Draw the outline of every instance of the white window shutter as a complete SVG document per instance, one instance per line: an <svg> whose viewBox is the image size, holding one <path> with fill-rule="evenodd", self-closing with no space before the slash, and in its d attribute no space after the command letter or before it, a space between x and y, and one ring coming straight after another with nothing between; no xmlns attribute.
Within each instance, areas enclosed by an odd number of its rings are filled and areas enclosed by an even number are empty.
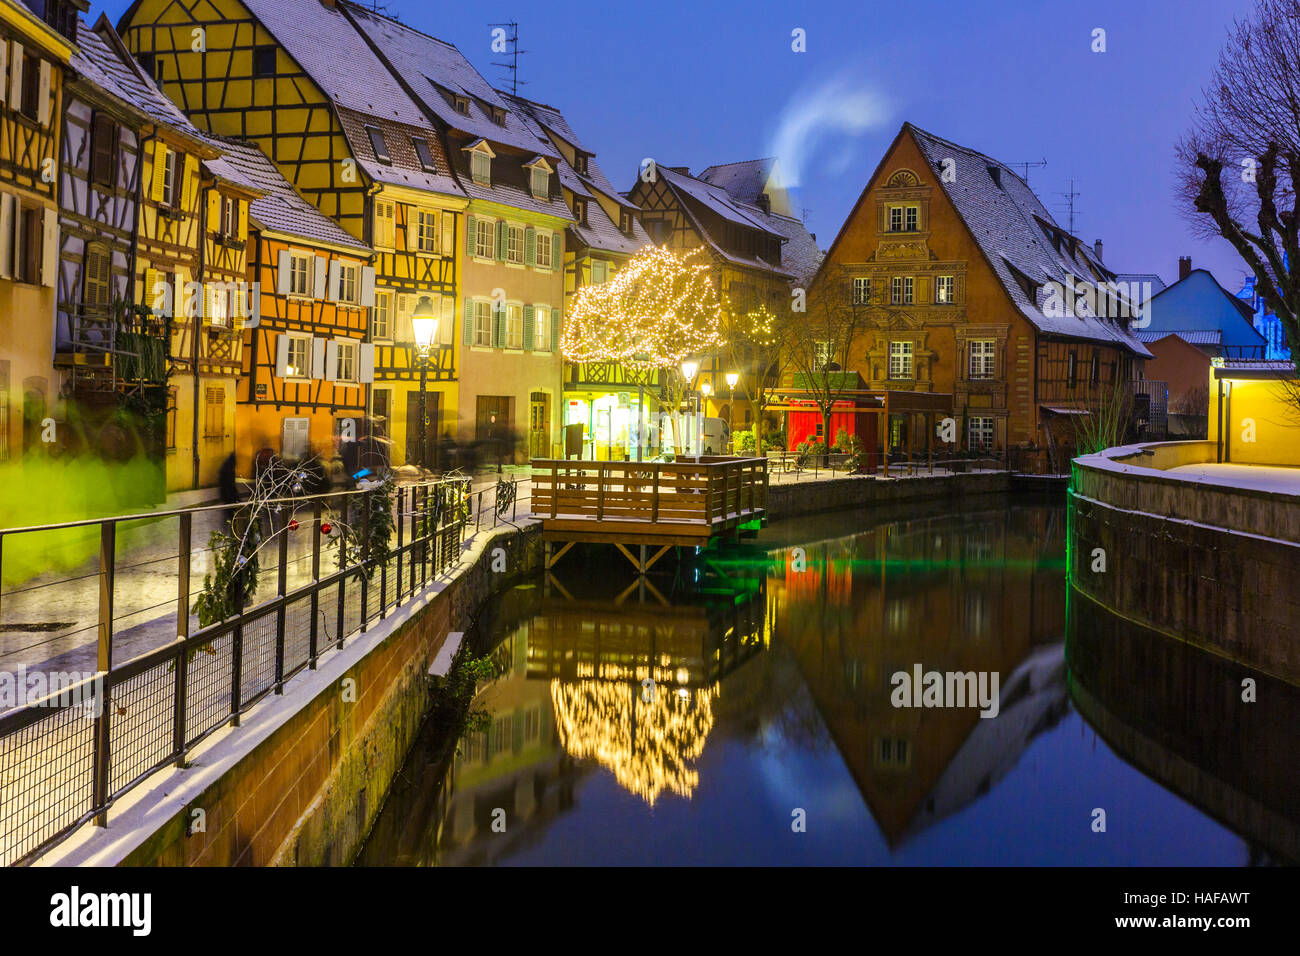
<svg viewBox="0 0 1300 956"><path fill-rule="evenodd" d="M309 262L309 273L313 278L313 283L310 294L315 298L326 298L326 283L327 271L329 263L325 256L312 256Z"/></svg>
<svg viewBox="0 0 1300 956"><path fill-rule="evenodd" d="M43 224L43 240L41 274L41 284L51 288L55 286L58 265L59 239L58 212L47 207L44 211Z"/></svg>
<svg viewBox="0 0 1300 956"><path fill-rule="evenodd" d="M441 298L441 316L439 326L439 339L441 344L448 345L454 344L455 306L455 297L444 294Z"/></svg>
<svg viewBox="0 0 1300 956"><path fill-rule="evenodd" d="M2 39L0 39L0 105L4 105L7 99L8 88L6 83L8 60L8 44Z"/></svg>
<svg viewBox="0 0 1300 956"><path fill-rule="evenodd" d="M13 108L21 107L22 99L24 59L24 51L23 46L19 41L14 41L12 50L9 93L9 102Z"/></svg>
<svg viewBox="0 0 1300 956"><path fill-rule="evenodd" d="M40 124L48 127L51 117L51 65L48 61L40 60L40 75L38 116Z"/></svg>
<svg viewBox="0 0 1300 956"><path fill-rule="evenodd" d="M395 341L402 343L410 343L414 342L413 326L411 318L411 297L407 295L397 295L398 312L395 336Z"/></svg>
<svg viewBox="0 0 1300 956"><path fill-rule="evenodd" d="M358 357L358 383L367 384L374 382L375 352L375 345L371 343L362 343L359 348Z"/></svg>
<svg viewBox="0 0 1300 956"><path fill-rule="evenodd" d="M325 371L325 340L317 337L313 337L312 342L312 354L311 377L317 379L321 379Z"/></svg>
<svg viewBox="0 0 1300 956"><path fill-rule="evenodd" d="M340 295L341 274L342 266L339 261L333 261L329 263L328 276L328 286L326 297L329 301L338 302Z"/></svg>
<svg viewBox="0 0 1300 956"><path fill-rule="evenodd" d="M13 273L15 224L17 204L15 197L7 193L0 193L0 277L11 278Z"/></svg>
<svg viewBox="0 0 1300 956"><path fill-rule="evenodd" d="M448 211L443 211L441 215L441 241L440 254L444 256L450 256L454 254L455 244L455 215Z"/></svg>
<svg viewBox="0 0 1300 956"><path fill-rule="evenodd" d="M361 299L360 306L373 309L375 302L376 269L371 266L363 266L361 278Z"/></svg>
<svg viewBox="0 0 1300 956"><path fill-rule="evenodd" d="M419 210L413 206L407 206L406 236L407 248L407 252L417 252L419 249L418 239L419 235L418 222L419 224Z"/></svg>
<svg viewBox="0 0 1300 956"><path fill-rule="evenodd" d="M324 378L328 381L337 381L338 375L339 344L337 340L329 340L325 345L325 355Z"/></svg>
<svg viewBox="0 0 1300 956"><path fill-rule="evenodd" d="M277 259L277 295L284 296L289 295L292 269L292 254L287 250L280 250Z"/></svg>
<svg viewBox="0 0 1300 956"><path fill-rule="evenodd" d="M290 337L284 333L277 336L276 347L276 368L275 373L278 378L285 378L287 373Z"/></svg>

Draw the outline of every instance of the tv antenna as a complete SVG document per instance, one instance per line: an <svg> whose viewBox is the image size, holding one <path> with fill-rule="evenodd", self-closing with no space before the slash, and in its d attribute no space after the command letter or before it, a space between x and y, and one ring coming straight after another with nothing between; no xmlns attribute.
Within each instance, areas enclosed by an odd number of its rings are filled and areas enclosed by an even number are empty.
<svg viewBox="0 0 1300 956"><path fill-rule="evenodd" d="M1067 215L1068 215L1068 226L1067 230L1071 235L1075 235L1076 205L1075 200L1081 196L1082 194L1075 190L1075 180L1071 178L1069 192L1057 194L1065 199Z"/></svg>
<svg viewBox="0 0 1300 956"><path fill-rule="evenodd" d="M508 33L504 38L507 47L503 49L497 49L494 29L493 53L504 53L509 57L509 61L494 61L492 65L502 68L508 73L511 95L517 95L519 85L527 85L527 81L519 81L518 76L518 57L528 51L518 49L518 23L514 21L500 23L490 23L489 27L508 29Z"/></svg>
<svg viewBox="0 0 1300 956"><path fill-rule="evenodd" d="M1013 169L1019 168L1023 169L1022 178L1028 186L1029 179L1029 168L1043 168L1048 165L1047 161L1044 157L1042 160L1036 162L1030 161L1008 163L1007 166Z"/></svg>

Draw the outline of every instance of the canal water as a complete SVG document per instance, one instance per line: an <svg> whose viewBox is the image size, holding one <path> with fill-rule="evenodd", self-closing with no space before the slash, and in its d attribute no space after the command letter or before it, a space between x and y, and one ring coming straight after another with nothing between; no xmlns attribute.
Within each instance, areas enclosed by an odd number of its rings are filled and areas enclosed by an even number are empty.
<svg viewBox="0 0 1300 956"><path fill-rule="evenodd" d="M460 740L428 721L357 862L364 865L772 864L1251 865L1295 862L1300 844L1300 693L1295 689L1112 617L1067 588L1067 517L1061 504L999 497L975 502L958 514L935 512L893 521L838 515L776 523L740 546L701 554L641 586L599 548L561 563L556 574L514 587L492 602L473 639L500 676L482 684L473 705L480 725ZM983 674L986 706L971 700L901 697L901 677L919 672ZM1241 702L1244 678L1255 680L1255 702Z"/></svg>

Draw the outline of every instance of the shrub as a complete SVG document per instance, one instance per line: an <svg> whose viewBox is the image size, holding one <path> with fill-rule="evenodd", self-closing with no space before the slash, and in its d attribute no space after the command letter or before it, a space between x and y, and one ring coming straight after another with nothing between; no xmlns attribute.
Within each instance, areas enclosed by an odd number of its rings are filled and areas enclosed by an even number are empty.
<svg viewBox="0 0 1300 956"><path fill-rule="evenodd" d="M756 450L756 439L753 430L735 431L734 436L735 450L748 452Z"/></svg>

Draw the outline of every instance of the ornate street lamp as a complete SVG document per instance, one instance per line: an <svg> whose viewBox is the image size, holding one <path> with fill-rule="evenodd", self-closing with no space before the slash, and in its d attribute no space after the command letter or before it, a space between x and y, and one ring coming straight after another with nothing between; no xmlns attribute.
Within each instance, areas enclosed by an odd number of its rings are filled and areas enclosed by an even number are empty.
<svg viewBox="0 0 1300 956"><path fill-rule="evenodd" d="M439 320L434 310L432 300L427 296L421 296L411 316L412 328L420 366L419 407L419 434L418 455L420 468L427 468L427 437L428 425L427 402L427 375L431 350L436 339Z"/></svg>
<svg viewBox="0 0 1300 956"><path fill-rule="evenodd" d="M681 362L681 372L685 381L687 409L685 417L689 419L694 397L690 394L693 381L699 369L699 361L688 359ZM686 451L690 451L691 437L688 432L686 436L687 440ZM682 414L678 411L674 410L674 414Z"/></svg>

